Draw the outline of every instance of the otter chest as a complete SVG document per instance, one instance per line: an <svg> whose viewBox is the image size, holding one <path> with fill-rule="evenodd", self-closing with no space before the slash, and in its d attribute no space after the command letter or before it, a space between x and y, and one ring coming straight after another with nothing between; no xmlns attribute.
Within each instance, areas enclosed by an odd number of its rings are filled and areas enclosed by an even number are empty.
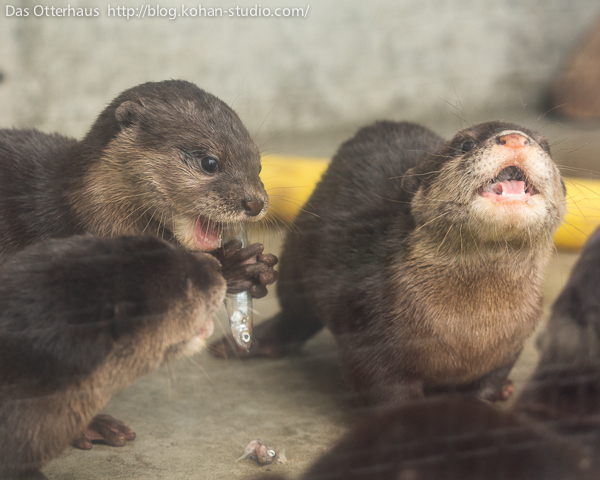
<svg viewBox="0 0 600 480"><path fill-rule="evenodd" d="M411 313L400 320L416 341L410 342L408 350L422 360L420 366L422 377L433 381L450 378L462 381L470 381L489 371L506 365L516 358L525 340L535 330L541 311L541 288L527 277L510 278L492 273L487 277L465 278L453 277L422 283L417 291L409 287L406 293L411 304Z"/></svg>

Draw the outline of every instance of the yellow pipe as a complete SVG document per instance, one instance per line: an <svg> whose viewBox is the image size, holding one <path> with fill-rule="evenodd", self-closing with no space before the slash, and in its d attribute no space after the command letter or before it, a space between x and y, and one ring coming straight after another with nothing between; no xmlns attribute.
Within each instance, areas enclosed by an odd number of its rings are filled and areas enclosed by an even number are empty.
<svg viewBox="0 0 600 480"><path fill-rule="evenodd" d="M587 239L600 224L600 181L580 178L564 178L567 192L567 214L563 223L555 235L554 240L556 246L561 248L576 249L581 248Z"/></svg>
<svg viewBox="0 0 600 480"><path fill-rule="evenodd" d="M309 197L328 165L329 161L323 158L269 155L263 158L263 170L261 177L270 196L271 215L290 222L297 214ZM563 223L555 235L554 240L557 247L572 249L579 249L585 242L587 238L600 224L600 181L577 178L565 178L565 183L567 190L567 206L568 212Z"/></svg>

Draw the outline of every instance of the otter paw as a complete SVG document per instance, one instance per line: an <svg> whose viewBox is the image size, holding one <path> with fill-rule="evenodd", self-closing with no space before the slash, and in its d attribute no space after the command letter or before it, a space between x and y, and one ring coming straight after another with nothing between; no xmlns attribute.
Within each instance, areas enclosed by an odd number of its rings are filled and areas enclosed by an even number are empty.
<svg viewBox="0 0 600 480"><path fill-rule="evenodd" d="M136 433L124 423L109 415L102 414L94 417L92 421L88 426L81 434L81 435L73 440L73 446L81 449L88 450L92 448L92 441L98 441L113 446L124 446L126 442L135 439Z"/></svg>
<svg viewBox="0 0 600 480"><path fill-rule="evenodd" d="M508 400L515 390L515 386L511 380L505 379L502 384L494 388L490 386L479 391L478 396L482 399L491 402L504 401Z"/></svg>
<svg viewBox="0 0 600 480"><path fill-rule="evenodd" d="M511 397L515 390L515 388L514 383L510 380L506 380L504 384L500 390L498 400L502 401L506 401L507 400Z"/></svg>
<svg viewBox="0 0 600 480"><path fill-rule="evenodd" d="M242 248L242 242L233 239L222 248L213 253L222 265L222 273L227 283L227 292L235 294L247 291L255 298L264 297L268 292L266 286L275 282L278 275L274 268L278 261L277 256L270 254L263 254L263 244L257 243Z"/></svg>

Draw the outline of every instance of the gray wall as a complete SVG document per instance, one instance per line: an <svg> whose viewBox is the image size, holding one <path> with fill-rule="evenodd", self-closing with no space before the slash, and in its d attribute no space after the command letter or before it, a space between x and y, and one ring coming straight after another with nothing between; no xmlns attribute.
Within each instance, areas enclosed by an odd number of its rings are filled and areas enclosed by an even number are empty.
<svg viewBox="0 0 600 480"><path fill-rule="evenodd" d="M307 18L228 18L128 19L107 17L107 3L84 0L56 0L53 6L98 7L101 15L95 18L35 18L31 12L36 0L8 0L12 6L31 9L29 18L7 17L4 3L0 12L0 69L5 80L0 84L0 120L3 126L30 126L81 136L101 109L123 89L145 81L178 78L189 79L233 105L252 132L298 134L350 128L380 117L443 121L456 115L479 116L483 111L500 117L509 111L542 109L542 95L570 49L600 13L599 0L319 0L261 0L262 7L311 5ZM256 5L235 0L212 0L209 6ZM181 6L185 1L159 0L160 6ZM129 6L141 6L141 2L130 1Z"/></svg>

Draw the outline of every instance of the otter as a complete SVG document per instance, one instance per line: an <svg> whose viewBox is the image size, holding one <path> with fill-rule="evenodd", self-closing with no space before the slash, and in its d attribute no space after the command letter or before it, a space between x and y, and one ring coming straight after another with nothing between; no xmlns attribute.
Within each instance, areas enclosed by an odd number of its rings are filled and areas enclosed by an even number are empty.
<svg viewBox="0 0 600 480"><path fill-rule="evenodd" d="M0 130L0 253L7 255L46 238L57 238L86 233L101 236L112 236L144 233L175 241L191 250L216 250L222 224L262 219L268 207L268 198L260 178L260 153L238 117L225 103L194 85L183 81L166 81L139 85L120 94L100 115L83 140L78 141L55 134L49 135L33 130Z"/></svg>
<svg viewBox="0 0 600 480"><path fill-rule="evenodd" d="M412 123L383 121L359 130L354 137L342 145L287 236L281 257L278 290L281 313L254 328L254 347L249 355L280 356L294 351L325 325L336 337L351 387L359 402L369 405L395 404L449 388L464 388L490 400L507 398L515 388L506 378L525 341L540 319L543 273L552 249L552 236L565 214L565 191L559 171L552 159L548 143L542 135L511 123L487 122L462 130L448 142L424 127ZM216 354L227 355L227 343L219 344Z"/></svg>
<svg viewBox="0 0 600 480"><path fill-rule="evenodd" d="M56 134L46 134L36 130L0 129L0 261L30 245L48 238L63 238L80 234L107 236L144 234L157 236L184 246L190 250L217 251L223 224L261 220L268 210L268 197L259 176L261 168L258 148L234 111L219 99L189 82L172 80L161 82L149 82L124 91L105 108L84 138L79 141ZM253 269L253 295L266 295L265 280L273 282L272 255L260 256ZM252 254L259 255L263 252L253 245Z"/></svg>
<svg viewBox="0 0 600 480"><path fill-rule="evenodd" d="M587 435L596 439L596 448L600 448L600 443L597 439L600 431L600 264L600 229L597 229L585 244L565 286L552 306L550 318L537 340L540 351L540 361L534 373L515 402L513 409L526 413L530 417L550 424L560 432L572 435L576 432L581 436Z"/></svg>
<svg viewBox="0 0 600 480"><path fill-rule="evenodd" d="M230 293L249 290L252 296L261 297L267 294L266 286L276 280L276 256L263 253L262 245L256 244L243 248L235 242L218 249L223 224L261 220L268 209L268 197L259 176L261 167L259 150L235 112L219 99L189 82L173 80L139 85L123 92L107 106L81 141L54 134L47 134L34 130L0 129L0 264L28 246L52 238L67 238L75 235L90 234L105 237L142 234L156 236L194 251L211 251L221 262ZM102 418L95 422L88 438L104 438L109 444L118 445L134 437L133 431L113 419ZM84 441L75 444L83 448L91 448L91 443Z"/></svg>
<svg viewBox="0 0 600 480"><path fill-rule="evenodd" d="M172 359L198 351L213 331L212 314L223 301L226 289L219 262L207 253L196 253L151 236L115 237L77 236L59 240L51 239L26 248L8 259L0 270L0 478L44 477L36 471L57 455L81 433L113 394Z"/></svg>

